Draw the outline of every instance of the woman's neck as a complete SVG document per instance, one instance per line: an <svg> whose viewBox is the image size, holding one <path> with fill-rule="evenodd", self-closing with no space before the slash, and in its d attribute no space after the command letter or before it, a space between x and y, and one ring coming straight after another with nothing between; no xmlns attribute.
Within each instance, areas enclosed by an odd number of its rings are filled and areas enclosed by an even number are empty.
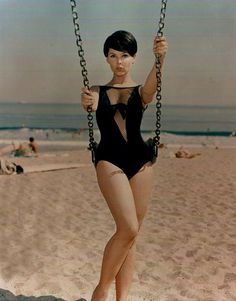
<svg viewBox="0 0 236 301"><path fill-rule="evenodd" d="M131 77L120 77L114 76L112 79L107 85L112 86L127 86L127 87L131 86L135 86L136 84L132 79Z"/></svg>

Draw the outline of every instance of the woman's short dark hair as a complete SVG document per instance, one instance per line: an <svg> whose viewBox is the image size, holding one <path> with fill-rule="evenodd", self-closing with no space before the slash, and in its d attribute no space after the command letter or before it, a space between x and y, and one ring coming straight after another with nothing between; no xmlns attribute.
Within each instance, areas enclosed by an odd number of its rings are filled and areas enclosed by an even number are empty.
<svg viewBox="0 0 236 301"><path fill-rule="evenodd" d="M110 48L114 49L118 51L126 52L133 56L136 54L137 50L137 42L134 36L129 32L121 30L115 32L109 36L108 37L105 42L104 45L103 51L105 56L107 57Z"/></svg>

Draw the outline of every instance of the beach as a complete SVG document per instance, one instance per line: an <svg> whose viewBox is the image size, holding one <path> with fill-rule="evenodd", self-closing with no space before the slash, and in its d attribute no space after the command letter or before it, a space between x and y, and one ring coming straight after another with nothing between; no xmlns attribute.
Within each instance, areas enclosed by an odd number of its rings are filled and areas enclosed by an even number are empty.
<svg viewBox="0 0 236 301"><path fill-rule="evenodd" d="M84 145L76 148L42 152L38 157L22 158L4 157L20 165L28 172L18 175L0 176L1 197L0 202L1 209L0 230L0 287L10 291L16 295L35 296L52 295L70 301L82 298L89 299L99 277L103 250L108 240L115 230L114 222L97 184L95 170L90 159L90 154ZM158 162L154 166L154 186L149 209L137 239L137 261L133 284L130 293L129 301L236 301L236 295L236 176L235 172L236 160L235 148L210 147L202 146L194 147L188 146L189 152L201 154L191 159L177 158L173 155L178 147L168 146L160 150ZM114 287L111 287L110 300L114 300Z"/></svg>

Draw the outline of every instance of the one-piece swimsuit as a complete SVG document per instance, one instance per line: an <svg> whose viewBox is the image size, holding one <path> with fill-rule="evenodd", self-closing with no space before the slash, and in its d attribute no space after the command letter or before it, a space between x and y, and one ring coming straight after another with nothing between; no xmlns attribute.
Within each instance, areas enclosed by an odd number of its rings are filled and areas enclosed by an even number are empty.
<svg viewBox="0 0 236 301"><path fill-rule="evenodd" d="M139 86L125 88L121 87L100 86L98 105L96 112L96 118L98 127L100 131L101 138L96 151L95 158L95 167L101 159L107 161L115 165L125 173L130 180L147 162L151 161L151 155L148 147L142 138L140 129L143 113L145 109L139 93ZM111 96L117 95L117 102L115 103L111 102Z"/></svg>

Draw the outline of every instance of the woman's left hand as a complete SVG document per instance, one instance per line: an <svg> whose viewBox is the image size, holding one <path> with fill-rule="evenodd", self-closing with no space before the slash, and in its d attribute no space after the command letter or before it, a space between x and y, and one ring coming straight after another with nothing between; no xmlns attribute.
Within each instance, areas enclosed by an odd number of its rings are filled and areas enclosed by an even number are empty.
<svg viewBox="0 0 236 301"><path fill-rule="evenodd" d="M166 53L168 48L168 44L166 39L164 36L160 38L159 37L155 37L153 44L153 51L154 55L164 56Z"/></svg>

